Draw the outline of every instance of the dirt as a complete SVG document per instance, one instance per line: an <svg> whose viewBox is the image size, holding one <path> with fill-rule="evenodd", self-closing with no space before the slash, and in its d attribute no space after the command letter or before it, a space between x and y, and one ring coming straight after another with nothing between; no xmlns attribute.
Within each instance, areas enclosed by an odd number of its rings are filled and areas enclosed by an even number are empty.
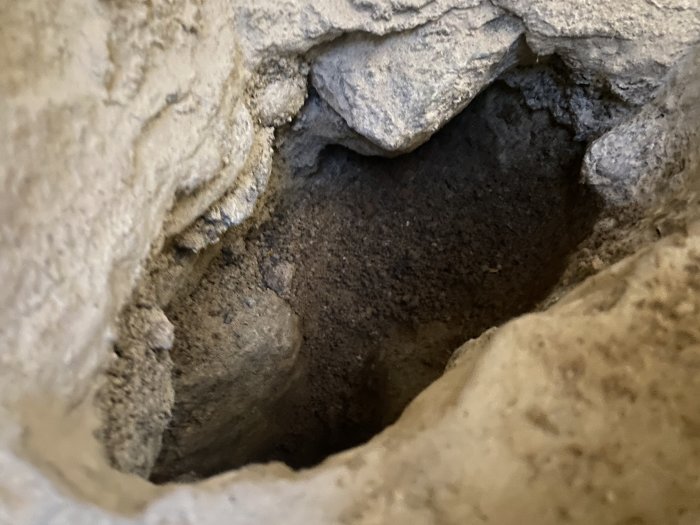
<svg viewBox="0 0 700 525"><path fill-rule="evenodd" d="M277 167L277 192L265 215L243 235L234 232L223 241L222 251L194 292L175 301L166 313L175 326L174 365L175 409L153 477L155 481L204 477L252 462L280 460L295 468L313 465L332 453L362 443L394 421L406 405L442 372L453 351L465 341L498 324L534 308L556 284L566 264L567 257L589 233L599 208L596 196L577 182L585 144L575 141L571 131L555 123L546 111L530 111L517 92L497 82L425 145L414 152L396 159L367 158L336 147L326 151L317 174L298 178ZM258 299L272 293L282 299L293 316L301 338L265 360L269 341L257 347L256 370L284 374L285 384L265 382L242 385L233 380L193 388L192 369L201 372L213 355L201 350L208 345L217 346L216 360L226 360L228 346L240 345L234 339L277 329ZM188 431L196 425L198 438ZM215 401L218 408L206 410ZM241 316L246 308L254 313Z"/></svg>

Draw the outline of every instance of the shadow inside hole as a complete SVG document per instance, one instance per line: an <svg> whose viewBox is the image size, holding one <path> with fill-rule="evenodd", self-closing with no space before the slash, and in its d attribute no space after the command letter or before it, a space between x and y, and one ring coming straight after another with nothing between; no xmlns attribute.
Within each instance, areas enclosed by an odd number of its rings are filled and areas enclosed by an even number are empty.
<svg viewBox="0 0 700 525"><path fill-rule="evenodd" d="M338 147L328 149L315 176L290 181L270 217L242 238L229 238L197 290L173 304L168 313L177 328L174 350L176 405L152 479L157 482L204 477L254 462L280 460L297 469L315 464L330 454L360 444L395 420L407 404L441 374L453 350L466 340L532 308L549 293L564 270L568 254L588 235L600 208L597 195L577 182L585 144L574 141L570 131L554 123L546 111L529 111L518 93L497 82L420 149L396 159L366 158Z"/></svg>

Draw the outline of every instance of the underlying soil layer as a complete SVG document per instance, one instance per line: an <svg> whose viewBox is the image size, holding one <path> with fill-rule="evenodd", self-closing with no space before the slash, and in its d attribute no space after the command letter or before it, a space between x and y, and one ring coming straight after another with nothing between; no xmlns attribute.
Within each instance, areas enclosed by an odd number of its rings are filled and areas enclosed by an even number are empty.
<svg viewBox="0 0 700 525"><path fill-rule="evenodd" d="M417 151L396 159L366 158L338 148L327 150L318 173L305 179L280 174L281 191L270 216L257 224L243 237L231 234L196 291L176 301L167 313L177 329L174 349L176 406L153 477L155 481L198 478L257 461L280 460L296 468L312 465L329 454L363 442L395 420L408 402L440 375L454 348L486 329L533 308L556 284L569 254L588 233L598 210L597 197L577 183L584 144L573 141L570 131L554 123L547 112L527 110L518 93L498 83L481 95L459 116Z"/></svg>

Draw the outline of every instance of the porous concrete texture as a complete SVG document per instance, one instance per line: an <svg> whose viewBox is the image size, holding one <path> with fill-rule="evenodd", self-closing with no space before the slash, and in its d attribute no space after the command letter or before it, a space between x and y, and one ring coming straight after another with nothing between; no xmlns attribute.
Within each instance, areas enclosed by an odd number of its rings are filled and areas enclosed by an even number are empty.
<svg viewBox="0 0 700 525"><path fill-rule="evenodd" d="M154 466L161 443L163 433L171 421L171 410L174 403L174 391L171 380L173 366L170 353L174 340L174 327L162 311L155 306L141 305L130 305L121 314L122 325L114 351L117 358L108 372L107 386L100 391L97 400L98 404L104 407L104 422L100 430L100 438L104 442L111 463L117 468L147 477Z"/></svg>
<svg viewBox="0 0 700 525"><path fill-rule="evenodd" d="M544 59L537 59L535 65L521 66L510 70L501 77L508 85L522 92L529 107L533 109L547 109L556 121L572 129L577 140L590 141L598 138L618 124L633 111L633 107L611 91L606 80L587 71L576 71L566 66L558 57Z"/></svg>
<svg viewBox="0 0 700 525"><path fill-rule="evenodd" d="M0 472L0 524L427 523L698 523L700 514L697 365L700 348L700 229L698 222L700 63L700 9L694 0L631 0L623 3L594 0L433 0L237 0L88 0L0 2L0 228ZM417 147L510 64L556 53L568 68L605 86L634 112L590 146L582 179L600 187L612 210L631 206L642 219L626 223L607 213L576 264L599 272L544 311L522 317L490 332L410 405L398 422L365 445L333 457L314 469L296 472L279 464L246 468L195 484L157 486L113 468L97 437L104 429L104 414L96 414L94 394L106 384L104 371L121 369L118 338L135 340L126 358L138 357L153 376L117 374L134 425L167 426L170 326L160 312L172 292L204 267L194 251L211 258L224 229L242 222L266 187L271 163L273 128L289 121L305 103L308 71L322 98L359 136L395 152ZM427 80L420 67L406 67L417 56L435 80L460 72L457 89L445 102L433 91L417 97ZM125 471L146 473L154 459L152 452L135 450L111 461ZM463 25L450 22L463 13L494 13ZM137 432L126 428L124 443L138 444ZM158 449L158 440L143 436L143 447ZM485 63L474 68L481 45ZM131 295L138 281L146 292ZM160 376L165 386L147 382ZM159 391L147 399L145 387Z"/></svg>

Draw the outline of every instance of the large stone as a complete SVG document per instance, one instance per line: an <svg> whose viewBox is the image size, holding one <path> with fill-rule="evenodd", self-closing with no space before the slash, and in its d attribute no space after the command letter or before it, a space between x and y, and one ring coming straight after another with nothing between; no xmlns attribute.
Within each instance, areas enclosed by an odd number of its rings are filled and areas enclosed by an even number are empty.
<svg viewBox="0 0 700 525"><path fill-rule="evenodd" d="M648 101L661 84L667 71L700 36L700 8L692 1L659 2L639 0L624 4L586 0L578 0L573 4L550 0L531 2L501 0L491 3L466 2L443 16L414 30L379 38L371 34L353 35L320 52L313 62L313 83L320 94L346 121L352 129L387 151L408 151L425 141L450 118L462 110L477 93L519 58L514 48L506 53L522 33L534 53L545 56L557 54L573 69L603 80L612 92L625 101L638 105ZM582 85L591 82L583 77Z"/></svg>
<svg viewBox="0 0 700 525"><path fill-rule="evenodd" d="M462 109L489 83L503 71L517 62L516 42L523 28L518 20L489 4L468 9L454 9L444 16L413 31L395 34L382 39L364 35L352 36L336 44L315 59L312 70L313 83L321 96L344 118L351 128L381 148L390 151L409 151L424 142L448 120Z"/></svg>
<svg viewBox="0 0 700 525"><path fill-rule="evenodd" d="M693 0L632 0L624 2L610 2L603 0L577 0L566 2L555 0L494 0L494 4L520 18L526 26L528 43L537 54L544 55L558 54L574 69L594 72L608 79L612 90L623 98L637 104L649 101L656 89L661 86L666 73L691 46L700 40L700 6Z"/></svg>
<svg viewBox="0 0 700 525"><path fill-rule="evenodd" d="M592 144L586 156L582 173L584 181L593 186L609 201L618 205L648 205L656 200L659 194L680 192L695 175L698 150L692 146L700 141L700 83L698 77L700 61L696 56L686 61L687 67L673 72L667 80L666 86L656 98L635 116L615 128Z"/></svg>

